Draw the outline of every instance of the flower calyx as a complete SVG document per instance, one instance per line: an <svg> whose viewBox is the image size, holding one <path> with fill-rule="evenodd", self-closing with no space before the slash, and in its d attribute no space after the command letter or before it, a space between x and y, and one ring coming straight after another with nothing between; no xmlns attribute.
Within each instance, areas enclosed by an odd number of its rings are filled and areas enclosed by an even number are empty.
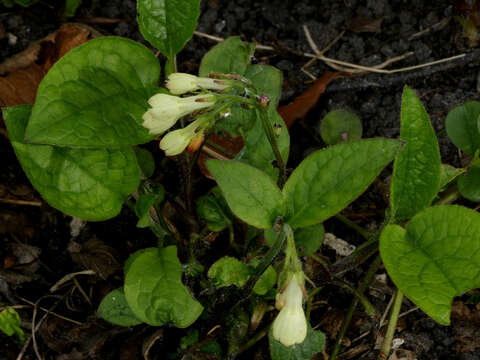
<svg viewBox="0 0 480 360"><path fill-rule="evenodd" d="M178 95L184 94L190 92L202 89L219 90L223 90L229 87L228 81L226 81L215 79L203 77L198 77L190 74L184 73L173 73L168 76L166 84L167 89L169 90L171 94Z"/></svg>

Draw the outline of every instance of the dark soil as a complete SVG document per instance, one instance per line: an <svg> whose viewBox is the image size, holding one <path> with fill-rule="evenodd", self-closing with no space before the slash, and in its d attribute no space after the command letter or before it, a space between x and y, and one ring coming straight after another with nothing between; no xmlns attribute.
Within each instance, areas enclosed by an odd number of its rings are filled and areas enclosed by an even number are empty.
<svg viewBox="0 0 480 360"><path fill-rule="evenodd" d="M451 108L466 101L479 99L479 50L470 47L461 27L454 17L462 15L458 5L462 1L346 0L203 0L198 31L220 37L239 35L245 40L273 46L276 51L257 51L253 61L277 66L285 75L281 105L288 104L308 87L312 80L300 69L309 60L301 54L313 52L306 39L303 26L307 26L319 49L325 48L342 30L347 29L344 35L325 55L331 58L368 66L379 64L392 57L412 52L412 56L393 64L388 68L400 68L446 58L461 53L469 53L466 59L406 72L377 75L366 75L334 81L305 120L297 121L290 130L292 146L289 166L294 167L309 152L322 146L318 130L320 121L327 112L336 109L350 110L361 118L364 128L364 137L397 137L399 133L400 100L403 86L408 85L415 89L421 98L438 133L443 161L456 166L462 165L459 154L443 132L445 117ZM10 244L27 244L42 249L34 269L0 267L0 305L27 305L18 309L26 329L32 326L32 309L21 298L27 299L66 317L83 324L79 325L50 316L36 335L39 354L46 359L142 359L141 347L154 332L159 337L150 351L150 359L165 359L179 348L179 340L187 331L166 327L157 334L155 329L144 326L126 329L109 325L96 317L95 310L105 294L122 284L121 266L130 253L138 249L155 245L156 239L149 231L135 228L136 217L127 209L111 221L83 224L78 234L71 234L71 219L43 203L40 207L0 203L0 260L7 264ZM443 359L480 360L480 316L473 306L458 302L451 326L443 328L417 309L401 319L396 337L405 341L399 346L420 360L438 360ZM65 21L61 16L61 3L41 2L29 8L0 8L0 63L56 29ZM125 36L146 44L138 30L136 19L136 2L131 0L84 0L73 21L87 22L105 35ZM329 286L316 297L319 303L312 313L311 323L327 334L327 354L331 351L337 332L352 296L343 290ZM23 200L40 200L22 170L6 137L0 135L0 155L3 170L0 174L0 199L12 194ZM379 336L376 320L368 319L360 307L347 336L345 351L353 351L341 359L376 359L375 341ZM77 285L69 281L53 296L48 289L65 275L89 268L75 254L74 247L88 253L88 242L95 238L116 261L107 262L93 250L93 256L105 269L105 277L79 275ZM381 198L383 181L379 182L344 212L361 225L373 229L378 226L385 203ZM195 35L178 57L179 70L195 73L201 58L216 41ZM210 329L223 322L229 306L239 293L228 288L214 294L218 306L210 319L202 319L196 323L202 341ZM369 298L382 315L390 299L393 287L390 283L378 280L369 291ZM336 220L325 223L326 230L358 246L362 239ZM15 359L21 349L8 337L0 333L0 359ZM267 341L263 339L239 357L245 359L269 359ZM311 271L314 281L321 281L321 268L310 259L305 259L307 271ZM318 60L307 70L317 78L330 67ZM346 274L346 280L355 283L365 270L357 269ZM375 19L382 19L380 28L359 26L359 21L370 23ZM227 346L222 329L213 335L222 346ZM119 20L113 24L90 22L101 17ZM22 358L37 359L31 345ZM405 299L402 311L410 310L415 306ZM351 341L369 329L369 334L359 340ZM208 300L210 293L199 296L200 300ZM222 248L224 237L220 235L218 248ZM332 257L329 249L323 248L324 255ZM39 310L36 323L45 315ZM185 353L185 358L200 358Z"/></svg>

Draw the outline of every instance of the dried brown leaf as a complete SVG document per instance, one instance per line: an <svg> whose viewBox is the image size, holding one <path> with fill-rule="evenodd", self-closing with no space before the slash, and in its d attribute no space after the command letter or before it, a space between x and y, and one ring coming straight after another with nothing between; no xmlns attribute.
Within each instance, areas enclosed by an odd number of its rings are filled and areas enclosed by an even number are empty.
<svg viewBox="0 0 480 360"><path fill-rule="evenodd" d="M25 50L0 64L0 75L7 75L0 78L0 106L3 107L34 103L38 86L41 80L52 66L57 61L70 50L86 41L93 36L93 32L87 27L73 24L65 24L55 32L36 42L31 45Z"/></svg>
<svg viewBox="0 0 480 360"><path fill-rule="evenodd" d="M348 29L354 32L359 33L367 32L370 33L381 33L381 26L383 21L382 17L374 19L369 19L361 17L356 17L351 20Z"/></svg>
<svg viewBox="0 0 480 360"><path fill-rule="evenodd" d="M298 119L303 119L311 109L315 107L320 97L323 93L330 82L340 77L345 76L345 74L338 72L333 73L327 71L310 87L303 93L294 99L294 101L290 104L279 108L278 112L282 117L288 128Z"/></svg>

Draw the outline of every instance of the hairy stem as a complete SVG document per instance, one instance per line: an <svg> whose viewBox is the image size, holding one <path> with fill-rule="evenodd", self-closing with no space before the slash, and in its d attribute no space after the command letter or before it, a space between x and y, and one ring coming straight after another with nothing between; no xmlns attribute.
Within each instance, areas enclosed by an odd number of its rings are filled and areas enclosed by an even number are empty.
<svg viewBox="0 0 480 360"><path fill-rule="evenodd" d="M403 297L403 293L397 289L395 296L395 300L391 312L386 333L383 342L381 350L378 357L378 360L386 360L391 350L391 346L396 327L402 303Z"/></svg>

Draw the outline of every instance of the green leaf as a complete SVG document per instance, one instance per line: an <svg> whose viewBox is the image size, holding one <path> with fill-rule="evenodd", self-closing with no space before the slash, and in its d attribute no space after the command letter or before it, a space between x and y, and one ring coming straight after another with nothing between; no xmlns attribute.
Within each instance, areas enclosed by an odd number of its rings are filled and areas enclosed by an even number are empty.
<svg viewBox="0 0 480 360"><path fill-rule="evenodd" d="M3 311L0 312L0 330L8 336L12 336L15 335L22 344L26 338L25 334L21 328L21 320L18 313L16 312L14 308L10 307L6 307Z"/></svg>
<svg viewBox="0 0 480 360"><path fill-rule="evenodd" d="M154 172L155 168L155 162L151 153L143 148L135 147L135 152L137 160L142 176L143 179L148 178L152 176Z"/></svg>
<svg viewBox="0 0 480 360"><path fill-rule="evenodd" d="M349 141L360 140L362 136L362 124L358 116L348 111L342 110L335 110L329 112L322 120L320 127L320 134L325 143L329 145L333 145L345 141Z"/></svg>
<svg viewBox="0 0 480 360"><path fill-rule="evenodd" d="M156 183L149 193L141 193L135 204L135 212L139 219L136 227L142 228L150 226L151 222L150 217L150 210L155 204L160 203L164 200L165 195L165 191L162 185Z"/></svg>
<svg viewBox="0 0 480 360"><path fill-rule="evenodd" d="M265 295L268 291L274 287L277 281L277 274L274 268L270 265L256 282L253 288L253 292L259 295Z"/></svg>
<svg viewBox="0 0 480 360"><path fill-rule="evenodd" d="M407 143L404 149L395 159L391 187L390 204L394 218L399 219L409 219L417 213L428 206L437 194L439 189L441 177L441 161L438 143L435 132L430 122L429 117L422 104L412 89L405 87L402 99L400 139Z"/></svg>
<svg viewBox="0 0 480 360"><path fill-rule="evenodd" d="M66 0L65 3L64 16L68 18L71 17L75 16L76 11L79 6L81 5L82 1L83 0Z"/></svg>
<svg viewBox="0 0 480 360"><path fill-rule="evenodd" d="M313 330L310 325L308 325L306 338L303 343L290 346L285 346L281 343L273 338L273 331L271 327L269 334L270 353L272 360L311 360L314 355L324 350L325 342L325 335L320 331Z"/></svg>
<svg viewBox="0 0 480 360"><path fill-rule="evenodd" d="M24 134L31 108L30 106L19 106L5 109L3 113L13 147L21 165L33 186L49 204L63 212L86 220L97 221L114 217L120 212L124 199L138 187L140 179L138 167L134 152L132 148L90 150L86 149L74 149L44 145L35 145L23 143Z"/></svg>
<svg viewBox="0 0 480 360"><path fill-rule="evenodd" d="M472 165L468 170L466 174L458 178L457 186L459 191L462 196L471 201L480 202L480 165Z"/></svg>
<svg viewBox="0 0 480 360"><path fill-rule="evenodd" d="M187 289L181 282L182 272L182 266L178 259L176 246L170 246L154 251L146 251L139 255L130 266L126 275L124 289L127 301L134 314L141 320L152 326L161 326L167 323L173 323L176 327L183 328L188 327L199 317L203 310L202 305L191 297Z"/></svg>
<svg viewBox="0 0 480 360"><path fill-rule="evenodd" d="M180 347L183 351L194 345L198 342L199 338L199 332L197 329L193 329L189 331L188 331L187 335L181 338L180 343Z"/></svg>
<svg viewBox="0 0 480 360"><path fill-rule="evenodd" d="M439 192L440 192L444 191L450 182L451 182L466 171L464 168L456 168L450 165L446 164L442 164L441 167L441 171L440 188Z"/></svg>
<svg viewBox="0 0 480 360"><path fill-rule="evenodd" d="M147 142L153 138L141 124L143 115L148 107L147 100L156 92L160 71L159 63L154 54L143 45L128 39L116 37L104 37L92 40L70 51L53 66L39 85L36 100L25 135L25 142L73 147L115 147L140 144Z"/></svg>
<svg viewBox="0 0 480 360"><path fill-rule="evenodd" d="M294 233L295 242L298 249L299 256L309 256L316 252L320 248L323 243L325 233L324 228L322 223L302 228L296 229Z"/></svg>
<svg viewBox="0 0 480 360"><path fill-rule="evenodd" d="M253 271L250 267L236 259L232 257L223 257L214 263L210 268L208 272L208 276L212 281L213 284L218 287L229 286L234 285L238 287L244 286Z"/></svg>
<svg viewBox="0 0 480 360"><path fill-rule="evenodd" d="M159 250L155 247L150 247L152 248L145 248L138 250L129 256L128 258L125 262L123 268L125 278L128 273L133 262L142 254L146 252L150 252L155 253Z"/></svg>
<svg viewBox="0 0 480 360"><path fill-rule="evenodd" d="M468 154L473 155L476 150L480 148L480 127L478 123L480 114L480 101L472 101L464 103L464 104L453 109L448 113L445 125L448 137L456 146Z"/></svg>
<svg viewBox="0 0 480 360"><path fill-rule="evenodd" d="M441 324L448 325L450 321L451 304L454 297L462 294L469 290L480 286L480 214L472 210L459 206L431 206L415 216L408 225L406 230L396 225L389 225L383 230L380 240L380 250L382 258L388 273L397 287L411 300L432 318Z"/></svg>
<svg viewBox="0 0 480 360"><path fill-rule="evenodd" d="M197 210L198 216L206 222L208 229L215 232L219 232L228 227L232 223L231 219L232 215L223 197L219 188L216 187L211 190L209 194L199 198L197 202Z"/></svg>
<svg viewBox="0 0 480 360"><path fill-rule="evenodd" d="M287 205L287 216L285 220L292 228L306 227L322 222L337 213L364 192L378 174L394 157L402 145L399 141L387 139L367 139L358 141L343 143L315 152L302 161L289 178L283 190Z"/></svg>
<svg viewBox="0 0 480 360"><path fill-rule="evenodd" d="M138 319L132 311L127 302L125 296L123 288L119 288L112 291L104 297L98 309L98 315L108 322L118 325L123 326L134 326L142 323L142 321Z"/></svg>
<svg viewBox="0 0 480 360"><path fill-rule="evenodd" d="M247 79L251 80L256 89L261 93L267 94L270 99L270 105L273 105L275 109L278 104L281 93L282 86L283 82L283 77L282 72L278 69L272 66L255 64L248 67L244 75Z"/></svg>
<svg viewBox="0 0 480 360"><path fill-rule="evenodd" d="M258 228L272 228L278 216L284 215L285 211L285 202L282 194L278 187L268 175L261 171L249 165L236 161L230 161L208 160L206 164L208 169L217 182L230 208L235 215L247 223Z"/></svg>
<svg viewBox="0 0 480 360"><path fill-rule="evenodd" d="M195 30L200 12L200 0L138 0L137 7L139 28L144 38L160 51L164 55L171 57L181 51L188 40L192 37Z"/></svg>
<svg viewBox="0 0 480 360"><path fill-rule="evenodd" d="M255 45L251 43L243 43L239 37L229 37L215 46L208 52L206 53L202 59L199 70L199 76L207 76L211 73L215 73L226 74L235 73L243 76L245 73L255 50Z"/></svg>

